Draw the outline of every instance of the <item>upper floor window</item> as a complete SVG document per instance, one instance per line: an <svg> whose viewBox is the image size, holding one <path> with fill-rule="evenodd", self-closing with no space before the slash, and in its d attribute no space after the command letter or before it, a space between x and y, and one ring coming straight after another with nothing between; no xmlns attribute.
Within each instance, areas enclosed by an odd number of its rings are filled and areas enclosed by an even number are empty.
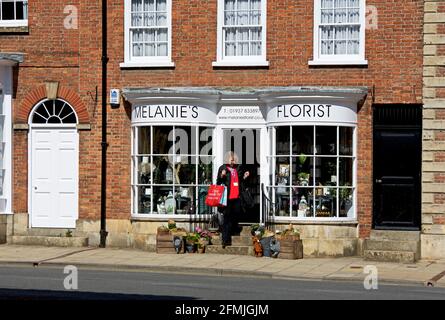
<svg viewBox="0 0 445 320"><path fill-rule="evenodd" d="M212 64L215 66L267 66L266 55L266 0L218 0L218 12L217 61Z"/></svg>
<svg viewBox="0 0 445 320"><path fill-rule="evenodd" d="M309 64L367 64L365 57L365 0L315 0L314 7L314 60Z"/></svg>
<svg viewBox="0 0 445 320"><path fill-rule="evenodd" d="M140 66L145 67L173 66L171 59L171 0L125 0L125 61L120 67L135 67Z"/></svg>
<svg viewBox="0 0 445 320"><path fill-rule="evenodd" d="M28 0L0 0L0 27L9 27L28 26Z"/></svg>

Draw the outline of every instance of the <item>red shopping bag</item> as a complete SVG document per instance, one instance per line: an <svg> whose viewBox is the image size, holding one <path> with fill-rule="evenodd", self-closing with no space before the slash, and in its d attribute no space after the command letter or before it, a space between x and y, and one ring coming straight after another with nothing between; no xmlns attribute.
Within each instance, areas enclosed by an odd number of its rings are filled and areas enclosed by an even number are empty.
<svg viewBox="0 0 445 320"><path fill-rule="evenodd" d="M225 186L223 185L210 185L208 191L208 193L205 200L206 205L210 206L211 207L217 207L221 206L221 201L224 194Z"/></svg>

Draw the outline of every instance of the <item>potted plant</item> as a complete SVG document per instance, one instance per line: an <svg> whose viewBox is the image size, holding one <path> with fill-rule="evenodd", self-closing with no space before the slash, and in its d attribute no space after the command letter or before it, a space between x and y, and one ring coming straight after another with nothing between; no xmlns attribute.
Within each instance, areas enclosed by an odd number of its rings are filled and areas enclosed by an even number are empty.
<svg viewBox="0 0 445 320"><path fill-rule="evenodd" d="M200 236L198 233L194 232L189 232L185 237L185 243L186 249L188 253L192 253L196 252L197 247L200 237Z"/></svg>

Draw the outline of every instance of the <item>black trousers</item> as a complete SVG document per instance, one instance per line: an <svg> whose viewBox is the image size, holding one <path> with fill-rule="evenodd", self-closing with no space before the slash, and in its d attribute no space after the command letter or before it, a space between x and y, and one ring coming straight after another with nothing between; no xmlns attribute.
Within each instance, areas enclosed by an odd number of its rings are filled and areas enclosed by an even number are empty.
<svg viewBox="0 0 445 320"><path fill-rule="evenodd" d="M226 245L231 243L231 237L234 231L236 231L238 228L239 215L241 214L241 203L239 197L238 199L228 200L227 206L224 211L224 218L222 230L222 243Z"/></svg>

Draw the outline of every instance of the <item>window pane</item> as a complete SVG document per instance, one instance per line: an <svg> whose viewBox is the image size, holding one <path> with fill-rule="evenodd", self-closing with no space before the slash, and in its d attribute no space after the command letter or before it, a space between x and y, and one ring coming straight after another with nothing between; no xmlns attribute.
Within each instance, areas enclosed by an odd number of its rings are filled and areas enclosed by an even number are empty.
<svg viewBox="0 0 445 320"><path fill-rule="evenodd" d="M151 199L152 191L151 187L147 187L143 186L145 187L137 187L138 197L137 209L137 213L142 214L150 214L151 212Z"/></svg>
<svg viewBox="0 0 445 320"><path fill-rule="evenodd" d="M275 202L277 206L276 216L289 216L290 214L289 209L290 211L290 188L288 187L276 187L278 188L273 188L273 189L275 193Z"/></svg>
<svg viewBox="0 0 445 320"><path fill-rule="evenodd" d="M202 187L198 187L198 204L197 211L198 209L198 214L211 214L213 209L205 204L205 199L207 195L208 189L208 187L204 187L200 186Z"/></svg>
<svg viewBox="0 0 445 320"><path fill-rule="evenodd" d="M284 126L282 127L276 127L276 154L279 155L289 155L290 153L290 127Z"/></svg>
<svg viewBox="0 0 445 320"><path fill-rule="evenodd" d="M307 155L313 155L314 126L293 126L292 129L292 155L298 155L302 154Z"/></svg>
<svg viewBox="0 0 445 320"><path fill-rule="evenodd" d="M196 157L175 156L176 161L175 162L175 171L176 175L175 179L175 183L180 184L196 184Z"/></svg>
<svg viewBox="0 0 445 320"><path fill-rule="evenodd" d="M14 2L2 2L2 20L13 20L15 19L14 12Z"/></svg>
<svg viewBox="0 0 445 320"><path fill-rule="evenodd" d="M276 160L276 171L275 169L276 175L276 185L286 185L286 186L290 185L290 165L289 161L290 161L289 157L277 157Z"/></svg>
<svg viewBox="0 0 445 320"><path fill-rule="evenodd" d="M315 203L316 217L336 217L337 195L337 188L329 188L326 187L322 188L315 188Z"/></svg>
<svg viewBox="0 0 445 320"><path fill-rule="evenodd" d="M321 0L321 8L332 8L333 6L333 2L335 1L331 0Z"/></svg>
<svg viewBox="0 0 445 320"><path fill-rule="evenodd" d="M337 141L337 127L329 126L320 126L316 128L316 154L323 155L336 155L337 153L336 147Z"/></svg>
<svg viewBox="0 0 445 320"><path fill-rule="evenodd" d="M337 23L346 23L348 22L347 15L347 10L346 8L343 8L339 9L335 9L334 12L334 22Z"/></svg>
<svg viewBox="0 0 445 320"><path fill-rule="evenodd" d="M196 127L186 126L179 126L175 128L175 153L185 155L189 154L192 155L196 154Z"/></svg>
<svg viewBox="0 0 445 320"><path fill-rule="evenodd" d="M137 153L140 154L150 154L151 152L151 132L150 127L139 127L138 129L137 127L138 137L138 148Z"/></svg>
<svg viewBox="0 0 445 320"><path fill-rule="evenodd" d="M292 215L296 217L302 218L307 217L313 217L313 188L301 188L295 187L291 189L293 190L292 197Z"/></svg>
<svg viewBox="0 0 445 320"><path fill-rule="evenodd" d="M334 11L332 10L323 10L322 8L321 13L321 22L322 24L333 23L334 19Z"/></svg>
<svg viewBox="0 0 445 320"><path fill-rule="evenodd" d="M16 19L21 19L19 20L25 19L24 14L24 8L23 1L17 1L16 4Z"/></svg>
<svg viewBox="0 0 445 320"><path fill-rule="evenodd" d="M339 216L342 217L353 217L353 209L354 211L353 202L353 193L354 189L346 188L340 188L339 191L340 198L339 201Z"/></svg>
<svg viewBox="0 0 445 320"><path fill-rule="evenodd" d="M131 16L131 26L134 27L140 27L144 25L143 22L145 21L142 18L142 14L136 13L132 13Z"/></svg>
<svg viewBox="0 0 445 320"><path fill-rule="evenodd" d="M345 54L347 53L346 44L348 42L344 41L335 41L334 44L334 54L340 55L341 54Z"/></svg>
<svg viewBox="0 0 445 320"><path fill-rule="evenodd" d="M150 157L148 156L144 156L142 157L137 157L137 161L138 179L137 183L140 184L150 184L151 182L151 177L152 169L154 169L154 167L151 163Z"/></svg>
<svg viewBox="0 0 445 320"><path fill-rule="evenodd" d="M173 183L173 179L175 176L172 163L171 162L167 156L156 156L154 157L153 158L153 182L156 184L171 184Z"/></svg>
<svg viewBox="0 0 445 320"><path fill-rule="evenodd" d="M179 186L175 189L177 190L176 195L176 214L194 214L195 212L195 205L194 207L195 200L196 188L193 186Z"/></svg>
<svg viewBox="0 0 445 320"><path fill-rule="evenodd" d="M166 186L154 186L153 189L153 197L154 207L153 209L154 213L163 214L174 214L176 207L175 200L173 194L173 188Z"/></svg>
<svg viewBox="0 0 445 320"><path fill-rule="evenodd" d="M213 178L212 172L213 164L213 157L206 156L208 157L201 156L200 159L200 163L198 169L198 183L208 185L212 184Z"/></svg>
<svg viewBox="0 0 445 320"><path fill-rule="evenodd" d="M308 157L304 155L300 155L302 156L292 158L292 184L295 186L313 186L313 157Z"/></svg>
<svg viewBox="0 0 445 320"><path fill-rule="evenodd" d="M330 186L337 185L337 174L336 165L337 159L333 157L334 158L316 157L316 175L315 180L316 186Z"/></svg>
<svg viewBox="0 0 445 320"><path fill-rule="evenodd" d="M340 177L339 178L339 185L342 186L352 186L353 180L353 159L351 158L340 158L339 161L340 170L339 173Z"/></svg>
<svg viewBox="0 0 445 320"><path fill-rule="evenodd" d="M172 147L173 147L173 127L171 126L160 126L156 127L153 127L153 153L156 154L172 154L174 151Z"/></svg>
<svg viewBox="0 0 445 320"><path fill-rule="evenodd" d="M340 135L339 140L340 146L340 155L348 155L352 156L353 154L353 130L355 130L351 127L340 127L339 129Z"/></svg>
<svg viewBox="0 0 445 320"><path fill-rule="evenodd" d="M157 1L157 6L156 10L162 12L167 10L167 0L157 0L156 3Z"/></svg>
<svg viewBox="0 0 445 320"><path fill-rule="evenodd" d="M199 127L199 154L204 155L212 155L212 146L213 142L214 128L208 127Z"/></svg>
<svg viewBox="0 0 445 320"><path fill-rule="evenodd" d="M153 13L145 13L144 16L144 21L143 26L154 26L155 24L155 14Z"/></svg>

